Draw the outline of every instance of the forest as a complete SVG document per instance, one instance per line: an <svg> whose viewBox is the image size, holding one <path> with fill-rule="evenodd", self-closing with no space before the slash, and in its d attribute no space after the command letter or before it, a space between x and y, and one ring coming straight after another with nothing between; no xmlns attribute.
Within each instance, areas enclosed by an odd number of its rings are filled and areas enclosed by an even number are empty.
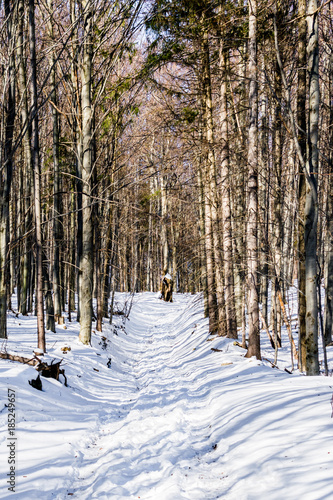
<svg viewBox="0 0 333 500"><path fill-rule="evenodd" d="M16 292L15 313L37 316L37 346L46 353L48 332L75 313L80 325L80 342L90 345L93 326L99 332L113 320L115 292L157 292L164 274L172 276L175 293L203 293L205 317L209 318L209 333L237 340L248 350L246 356L261 359L260 335L268 335L276 353L282 344L281 331L285 325L299 370L311 376L320 374L318 350L332 344L333 309L333 1L303 0L118 0L3 0L0 5L0 95L0 339L6 340L8 311L14 311L13 296ZM286 293L295 282L298 290L297 339L293 339Z"/></svg>

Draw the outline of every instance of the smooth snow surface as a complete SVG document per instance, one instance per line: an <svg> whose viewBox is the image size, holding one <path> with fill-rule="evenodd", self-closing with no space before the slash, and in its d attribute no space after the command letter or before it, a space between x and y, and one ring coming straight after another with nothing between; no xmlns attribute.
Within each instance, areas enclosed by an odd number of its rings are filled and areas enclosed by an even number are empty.
<svg viewBox="0 0 333 500"><path fill-rule="evenodd" d="M103 333L93 332L92 347L78 343L78 323L66 321L66 328L57 325L57 334L47 333L47 359L62 359L69 386L55 380L42 377L43 391L38 391L27 383L38 375L33 367L0 359L1 412L0 467L1 473L0 498L26 500L75 499L210 500L214 499L239 500L321 500L333 498L333 424L331 403L333 388L332 376L306 377L297 371L289 375L283 368L291 368L287 333L283 339L284 347L279 353L277 370L268 362L244 358L245 351L227 339L209 336L201 296L174 294L174 303L164 303L153 293L135 294L129 321L119 314L111 327L105 319ZM8 352L31 356L36 343L36 318L11 315L9 319L9 339L6 346ZM15 389L17 412L17 473L15 494L7 490L8 465L7 388ZM273 361L274 354L263 332L263 358ZM120 310L128 296L118 293L117 300ZM332 373L333 357L331 346L328 353ZM66 353L61 351L65 347L72 348Z"/></svg>

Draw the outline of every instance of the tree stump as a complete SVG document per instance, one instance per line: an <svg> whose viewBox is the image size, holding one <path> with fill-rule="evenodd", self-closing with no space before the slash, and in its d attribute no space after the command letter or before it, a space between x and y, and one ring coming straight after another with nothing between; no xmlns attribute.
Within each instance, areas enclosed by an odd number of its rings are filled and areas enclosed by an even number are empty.
<svg viewBox="0 0 333 500"><path fill-rule="evenodd" d="M161 297L164 301L169 302L173 302L172 294L173 292L173 281L171 275L167 273L163 276L161 286Z"/></svg>
<svg viewBox="0 0 333 500"><path fill-rule="evenodd" d="M34 388L38 390L42 391L42 382L40 378L40 377L39 373L36 379L28 380L29 384Z"/></svg>
<svg viewBox="0 0 333 500"><path fill-rule="evenodd" d="M62 360L58 361L59 362L54 363L54 359L49 366L47 363L42 362L38 365L37 369L41 374L43 376L47 378L53 378L58 381L59 381L59 375L61 375L64 377L65 383L64 385L67 387L67 378L66 378L64 369L61 369L60 366Z"/></svg>

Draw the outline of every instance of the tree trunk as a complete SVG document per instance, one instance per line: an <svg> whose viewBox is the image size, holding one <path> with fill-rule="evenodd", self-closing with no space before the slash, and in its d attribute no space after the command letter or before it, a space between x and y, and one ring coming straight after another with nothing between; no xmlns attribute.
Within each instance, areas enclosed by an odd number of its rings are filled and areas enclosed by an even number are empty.
<svg viewBox="0 0 333 500"><path fill-rule="evenodd" d="M34 0L29 0L29 34L31 65L32 105L32 125L33 147L33 162L35 210L36 258L36 302L37 316L38 338L38 347L46 352L44 318L43 291L43 280L42 257L43 253L42 246L42 229L41 224L42 220L41 209L41 178L39 152L38 108L37 95L36 51L35 32L35 7Z"/></svg>
<svg viewBox="0 0 333 500"><path fill-rule="evenodd" d="M80 285L81 277L80 266L82 254L82 132L82 108L80 96L80 92L78 68L78 54L79 50L78 33L78 27L72 32L71 55L71 78L73 90L72 95L72 104L74 112L72 125L73 141L75 145L75 151L76 159L75 163L76 187L77 194L76 199L76 209L77 213L76 228L76 289L78 294L77 313L77 321L80 321ZM70 15L72 27L80 15L77 9L75 0L70 0Z"/></svg>
<svg viewBox="0 0 333 500"><path fill-rule="evenodd" d="M211 211L211 202L207 186L207 174L206 176L204 186L205 192L204 197L205 195L205 240L206 268L207 293L208 299L207 303L208 305L209 329L210 333L212 334L216 333L218 328L217 321L217 307L216 294L214 261L213 248L212 228Z"/></svg>
<svg viewBox="0 0 333 500"><path fill-rule="evenodd" d="M161 236L162 258L162 270L163 276L169 272L170 263L169 262L169 252L168 229L168 211L167 188L167 174L161 172Z"/></svg>
<svg viewBox="0 0 333 500"><path fill-rule="evenodd" d="M306 308L305 277L305 256L304 223L305 197L306 178L300 160L299 163L298 212L299 210L298 225L298 303L299 341L298 363L300 371L306 371L306 328L305 324ZM298 14L299 18L298 29L299 36L298 45L298 76L297 99L297 117L299 130L298 139L303 158L306 159L306 96L307 92L306 85L306 48L307 32L306 9L306 0L299 0L298 5Z"/></svg>
<svg viewBox="0 0 333 500"><path fill-rule="evenodd" d="M101 237L99 224L98 219L98 215L97 213L95 228L95 260L96 278L95 282L96 288L97 317L96 324L96 330L102 333L103 315L103 299L102 288L104 283L103 278L101 271L102 267L101 249L100 247Z"/></svg>
<svg viewBox="0 0 333 500"><path fill-rule="evenodd" d="M45 298L46 320L46 329L55 333L56 332L55 325L54 303L53 302L51 289L48 272L44 267L44 277L43 275L44 283Z"/></svg>
<svg viewBox="0 0 333 500"><path fill-rule="evenodd" d="M200 276L201 288L203 289L204 299L204 313L205 317L209 317L208 295L207 278L207 261L205 257L206 253L205 252L205 200L203 180L202 163L202 159L200 156L199 160L198 171L198 180L199 202L199 231L200 239L199 244L200 266Z"/></svg>
<svg viewBox="0 0 333 500"><path fill-rule="evenodd" d="M22 140L23 144L24 158L23 189L24 190L22 204L22 208L24 220L24 228L23 232L25 236L23 243L22 271L21 274L22 279L21 288L20 311L23 315L27 315L29 308L29 296L30 292L29 288L30 284L31 266L31 249L30 238L27 234L31 228L31 214L30 210L31 188L32 164L32 159L30 141L30 129L28 121L28 111L27 92L25 56L24 49L24 38L23 34L24 28L24 0L19 0L18 9L18 35L16 51L18 62L18 87L20 96L21 104L20 110L21 114Z"/></svg>
<svg viewBox="0 0 333 500"><path fill-rule="evenodd" d="M329 122L329 160L328 175L329 179L328 184L328 189L326 205L326 218L327 222L326 233L326 240L325 244L326 248L325 263L325 315L324 332L325 344L327 345L332 342L333 328L333 104L332 100L333 92L333 56L332 54L329 64L329 107L330 111Z"/></svg>
<svg viewBox="0 0 333 500"><path fill-rule="evenodd" d="M221 40L220 53L220 70L221 74L220 97L220 114L221 130L222 152L221 156L222 198L222 223L223 251L224 273L224 285L226 316L226 333L228 338L238 339L235 306L233 263L232 233L231 218L230 183L229 147L228 138L227 98L226 69L224 48Z"/></svg>
<svg viewBox="0 0 333 500"><path fill-rule="evenodd" d="M273 260L272 265L275 267L274 272L274 280L277 281L272 288L272 309L271 322L274 326L274 330L277 336L278 347L282 346L281 333L281 307L276 291L282 287L281 279L282 277L282 253L284 234L284 227L282 214L283 200L282 177L282 153L283 149L282 136L282 111L281 107L282 97L282 89L281 74L277 61L275 67L275 90L276 100L273 119L274 125L273 131L274 145L273 161L274 169L274 180L275 184L273 190L273 211L272 215L273 223L273 232L272 237L273 245ZM277 2L277 7L276 18L278 31L277 35L280 40L284 27L284 14L281 2ZM281 63L283 66L283 58L281 55Z"/></svg>
<svg viewBox="0 0 333 500"><path fill-rule="evenodd" d="M70 205L69 214L70 212L68 223L68 239L69 237L68 245L69 249L68 256L69 263L68 261L68 320L71 321L71 313L75 308L75 242L75 197L74 193L75 189L75 180L73 179L70 183L70 194L69 207Z"/></svg>
<svg viewBox="0 0 333 500"><path fill-rule="evenodd" d="M306 185L305 216L305 228L304 232L305 248L305 269L306 291L306 371L307 375L319 375L318 348L318 316L317 293L317 232L318 210L317 185L316 175L318 172L318 131L320 98L319 93L319 58L318 35L318 7L317 0L309 0L308 7L308 42L307 46L308 58L309 92L308 154L307 165L309 174Z"/></svg>
<svg viewBox="0 0 333 500"><path fill-rule="evenodd" d="M82 237L82 257L80 263L80 271L81 275L80 286L80 333L79 338L82 343L90 345L92 322L93 269L93 236L92 213L92 200L91 196L92 188L92 112L91 89L92 67L92 54L93 4L92 0L82 0L83 13L84 37L82 70L81 74L82 82L82 91L81 95L82 103L82 144L83 148L82 161L82 183L83 187L82 200L82 212L83 216Z"/></svg>
<svg viewBox="0 0 333 500"><path fill-rule="evenodd" d="M153 268L153 221L152 214L154 202L152 196L154 192L154 173L153 169L154 159L154 145L155 139L153 134L152 143L150 149L149 156L147 157L147 161L150 165L149 170L150 174L149 179L149 202L148 225L148 233L147 238L148 242L147 255L146 278L146 287L147 291L153 291L153 276L152 272Z"/></svg>
<svg viewBox="0 0 333 500"><path fill-rule="evenodd" d="M8 246L9 199L12 179L12 150L15 114L15 84L14 77L15 71L13 38L12 34L13 18L13 7L10 3L10 0L5 0L5 12L7 23L7 34L9 57L7 96L6 109L5 142L3 156L3 163L1 166L3 170L0 189L1 189L0 196L0 338L7 339L7 280L6 271L8 264L7 254Z"/></svg>
<svg viewBox="0 0 333 500"><path fill-rule="evenodd" d="M61 292L60 288L61 284L60 255L60 247L62 239L62 228L60 216L60 181L59 158L59 121L57 107L56 74L56 60L55 47L52 47L50 58L50 72L51 94L50 98L53 130L53 169L54 173L53 190L53 272L53 293L55 321L58 321L62 314L61 299ZM49 34L51 43L54 43L53 22L53 0L48 0L49 18Z"/></svg>
<svg viewBox="0 0 333 500"><path fill-rule="evenodd" d="M147 237L148 241L147 256L146 281L146 288L148 292L153 291L152 265L152 261L153 257L152 258L153 251L152 247L153 235L153 230L152 226L153 226L152 214L153 202L150 195L149 202L148 225L148 233ZM150 184L153 182L150 180Z"/></svg>
<svg viewBox="0 0 333 500"><path fill-rule="evenodd" d="M261 97L261 136L260 140L261 144L260 156L261 162L261 167L263 174L261 177L263 186L261 191L262 197L259 208L261 216L260 224L261 260L261 266L260 293L262 308L262 315L267 325L268 321L268 300L269 278L269 249L268 238L270 218L270 207L271 189L269 161L269 156L268 152L269 148L268 139L267 110L267 98L265 90Z"/></svg>
<svg viewBox="0 0 333 500"><path fill-rule="evenodd" d="M114 211L112 201L112 194L110 197L110 202L106 212L107 214L107 219L106 221L107 227L105 239L104 257L103 266L103 276L102 297L102 301L103 313L104 317L108 317L108 300L110 293L110 268L112 256L113 238L112 232L113 222L113 215Z"/></svg>
<svg viewBox="0 0 333 500"><path fill-rule="evenodd" d="M250 117L248 137L248 198L247 221L248 274L248 311L249 339L247 357L255 356L257 359L261 359L260 346L259 313L258 286L258 243L257 239L258 229L258 179L257 156L257 137L258 133L257 128L258 102L257 79L257 23L256 19L257 13L257 1L253 0L249 6L248 76L249 82L249 109Z"/></svg>
<svg viewBox="0 0 333 500"><path fill-rule="evenodd" d="M206 236L207 266L207 276L208 292L211 296L209 299L209 310L210 324L212 324L211 333L216 332L220 335L226 335L225 308L223 274L223 266L221 254L221 246L219 228L219 219L217 203L218 198L217 193L216 166L214 147L214 136L213 113L209 47L208 32L204 29L202 45L202 75L204 118L205 134L204 138L207 157L206 164L205 196ZM214 327L213 320L216 323Z"/></svg>

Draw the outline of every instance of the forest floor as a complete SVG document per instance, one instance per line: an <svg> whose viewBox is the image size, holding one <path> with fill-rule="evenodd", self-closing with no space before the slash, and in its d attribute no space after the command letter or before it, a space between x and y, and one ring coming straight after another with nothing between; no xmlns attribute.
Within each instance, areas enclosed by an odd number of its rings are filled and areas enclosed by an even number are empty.
<svg viewBox="0 0 333 500"><path fill-rule="evenodd" d="M283 330L283 347L279 352L277 368L272 368L274 353L264 332L262 336L263 361L244 358L245 351L228 339L209 336L201 296L175 294L173 303L164 303L153 293L136 294L129 319L118 314L112 326L105 321L102 334L94 330L91 347L78 342L78 325L75 320L58 327L56 333L47 332L47 360L61 359L69 385L65 387L62 375L59 381L42 377L43 391L35 390L27 381L37 377L34 367L0 359L0 445L0 499L44 500L73 498L107 500L135 499L148 500L210 500L214 499L239 500L327 500L332 498L333 442L332 436L333 348L328 349L330 376L306 377L296 370L291 374L283 369L292 370L288 335ZM8 327L9 339L2 348L31 358L36 343L36 319L10 313ZM15 391L16 441L10 437L8 427L8 390ZM10 446L15 450L15 492L10 491L8 482ZM117 293L117 309L123 309L127 295ZM291 319L294 306L290 297Z"/></svg>

